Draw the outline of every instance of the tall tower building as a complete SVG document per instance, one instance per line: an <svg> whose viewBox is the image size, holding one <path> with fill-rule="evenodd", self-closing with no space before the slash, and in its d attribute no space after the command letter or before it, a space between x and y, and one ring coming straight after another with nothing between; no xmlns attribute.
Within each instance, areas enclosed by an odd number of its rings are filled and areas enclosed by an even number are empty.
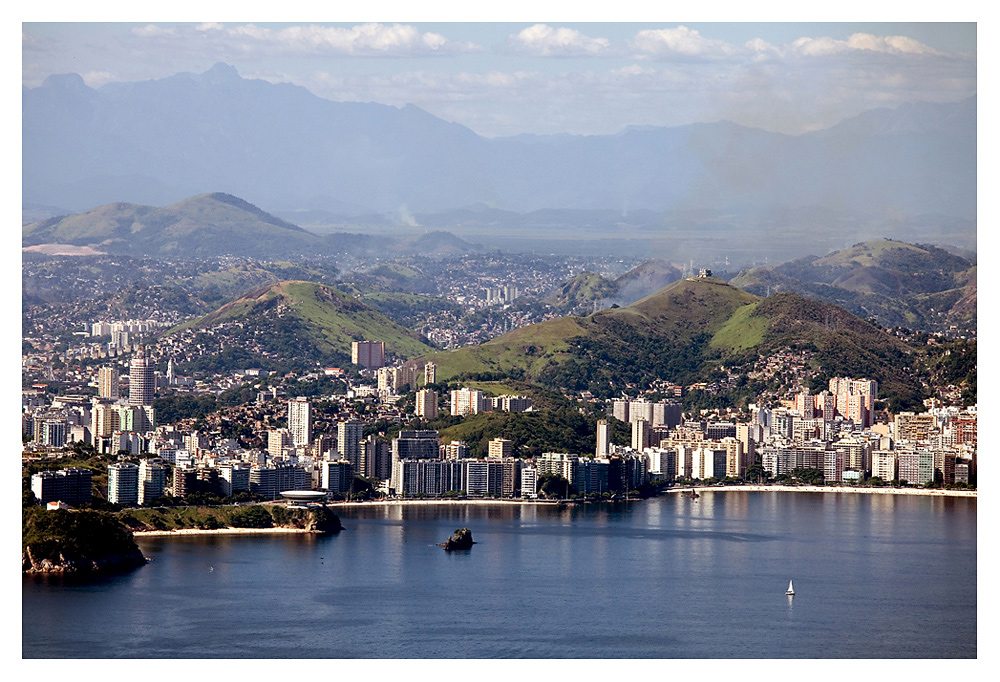
<svg viewBox="0 0 1000 682"><path fill-rule="evenodd" d="M119 396L119 377L117 368L113 366L100 367L98 374L98 397L117 399Z"/></svg>
<svg viewBox="0 0 1000 682"><path fill-rule="evenodd" d="M155 393L155 379L152 367L143 350L141 349L136 352L131 362L129 378L129 405L152 406Z"/></svg>
<svg viewBox="0 0 1000 682"><path fill-rule="evenodd" d="M168 359L167 374L167 382L170 386L174 385L175 381L175 372L173 363L172 358Z"/></svg>
<svg viewBox="0 0 1000 682"><path fill-rule="evenodd" d="M632 450L641 451L650 446L651 434L651 427L650 422L643 419L637 419L632 422Z"/></svg>
<svg viewBox="0 0 1000 682"><path fill-rule="evenodd" d="M132 505L137 504L138 500L139 480L139 467L135 464L119 462L108 466L108 501L115 504Z"/></svg>
<svg viewBox="0 0 1000 682"><path fill-rule="evenodd" d="M166 480L165 467L158 462L147 459L142 459L139 465L138 472L138 503L145 505L164 495Z"/></svg>
<svg viewBox="0 0 1000 682"><path fill-rule="evenodd" d="M609 426L607 420L599 420L597 423L597 434L596 457L604 457L608 455L609 451Z"/></svg>
<svg viewBox="0 0 1000 682"><path fill-rule="evenodd" d="M436 383L436 364L432 362L427 362L424 369L425 377L425 385L432 384Z"/></svg>
<svg viewBox="0 0 1000 682"><path fill-rule="evenodd" d="M364 423L352 420L345 422L339 422L338 431L337 449L343 459L351 462L354 471L363 471L364 457L365 451L362 442L364 438Z"/></svg>
<svg viewBox="0 0 1000 682"><path fill-rule="evenodd" d="M437 392L431 389L423 389L417 392L415 408L416 414L424 419L429 420L436 418L438 415L438 397Z"/></svg>
<svg viewBox="0 0 1000 682"><path fill-rule="evenodd" d="M303 397L299 397L288 401L288 414L287 418L288 430L292 440L292 444L296 447L305 445L309 445L312 440L311 417L311 406L308 400Z"/></svg>

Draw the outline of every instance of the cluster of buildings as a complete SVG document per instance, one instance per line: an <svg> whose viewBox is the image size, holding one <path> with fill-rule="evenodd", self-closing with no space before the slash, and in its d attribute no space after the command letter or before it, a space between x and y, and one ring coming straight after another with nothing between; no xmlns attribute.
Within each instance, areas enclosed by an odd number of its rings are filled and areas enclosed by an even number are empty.
<svg viewBox="0 0 1000 682"><path fill-rule="evenodd" d="M469 444L459 441L443 442L436 430L404 430L390 440L365 431L371 419L349 417L314 434L313 406L307 398L297 396L286 401L287 426L266 431L266 448L244 448L234 440L156 423L152 407L156 379L141 351L131 361L127 399L118 399L118 375L112 366L99 370L99 397L90 399L63 398L24 414L39 441L57 447L77 439L91 442L102 452L121 455L108 469L108 500L124 505L149 503L165 495L182 498L196 492L228 496L244 491L276 500L282 491L312 489L340 497L353 491L356 476L377 480L383 494L404 498L455 495L474 497L536 498L541 477L559 473L577 494L615 494L655 481L744 479L752 465L759 464L769 477L780 479L798 469L818 469L827 483L857 483L873 477L919 485L930 483L975 483L977 411L941 406L931 399L925 413L899 413L888 423L873 423L873 406L878 397L877 381L836 378L817 396L804 391L777 407L752 406L748 421L685 419L678 400L617 399L611 403L609 419L598 421L592 453L545 453L532 459L518 457L512 442L499 437L489 442L487 457L472 457ZM466 416L489 410L530 411L531 399L523 396L486 396L476 388L451 390L449 409L453 415ZM36 474L31 484L39 502L81 500L86 471L68 470ZM428 420L437 416L439 395L427 387L416 393L415 414ZM631 435L628 445L612 443L610 417L629 423ZM425 381L434 385L437 368L430 362L423 368Z"/></svg>

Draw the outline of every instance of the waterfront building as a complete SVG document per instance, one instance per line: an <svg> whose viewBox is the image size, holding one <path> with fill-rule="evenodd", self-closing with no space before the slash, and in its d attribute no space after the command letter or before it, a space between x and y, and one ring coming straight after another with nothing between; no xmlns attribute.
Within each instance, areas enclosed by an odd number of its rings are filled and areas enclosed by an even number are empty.
<svg viewBox="0 0 1000 682"><path fill-rule="evenodd" d="M438 415L438 395L435 390L426 388L417 392L416 396L415 409L416 415L426 420L436 419Z"/></svg>
<svg viewBox="0 0 1000 682"><path fill-rule="evenodd" d="M312 437L311 404L305 397L299 397L288 402L287 424L292 446L297 447L310 444Z"/></svg>
<svg viewBox="0 0 1000 682"><path fill-rule="evenodd" d="M608 455L610 446L609 425L607 420L599 420L597 423L597 433L596 456L601 457Z"/></svg>
<svg viewBox="0 0 1000 682"><path fill-rule="evenodd" d="M572 483L574 481L578 462L580 458L577 454L563 453L544 453L537 459L538 476L553 475L560 475L568 481Z"/></svg>
<svg viewBox="0 0 1000 682"><path fill-rule="evenodd" d="M145 506L154 500L164 496L166 484L166 468L158 461L147 458L140 460L138 472L138 503Z"/></svg>
<svg viewBox="0 0 1000 682"><path fill-rule="evenodd" d="M694 450L692 454L692 460L691 479L704 480L710 478L723 478L726 474L727 450L723 448L704 446Z"/></svg>
<svg viewBox="0 0 1000 682"><path fill-rule="evenodd" d="M911 484L922 485L934 481L934 453L927 448L908 447L896 449L898 461L898 477L900 481L905 481Z"/></svg>
<svg viewBox="0 0 1000 682"><path fill-rule="evenodd" d="M139 467L131 463L118 462L108 466L108 501L115 504L128 505L134 505L138 503L139 481Z"/></svg>
<svg viewBox="0 0 1000 682"><path fill-rule="evenodd" d="M885 481L898 480L897 457L895 451L886 449L879 449L873 451L871 455L871 460L872 464L871 469L873 477L877 477Z"/></svg>
<svg viewBox="0 0 1000 682"><path fill-rule="evenodd" d="M377 369L383 367L385 363L385 349L384 342L368 341L362 341L358 342L352 342L352 363L366 369Z"/></svg>
<svg viewBox="0 0 1000 682"><path fill-rule="evenodd" d="M340 460L338 461L324 461L322 464L322 480L321 487L330 494L343 494L350 493L353 486L354 474L354 470L351 463L346 460Z"/></svg>
<svg viewBox="0 0 1000 682"><path fill-rule="evenodd" d="M520 481L520 497L524 499L537 499L538 470L535 466L523 463L520 470L521 483Z"/></svg>

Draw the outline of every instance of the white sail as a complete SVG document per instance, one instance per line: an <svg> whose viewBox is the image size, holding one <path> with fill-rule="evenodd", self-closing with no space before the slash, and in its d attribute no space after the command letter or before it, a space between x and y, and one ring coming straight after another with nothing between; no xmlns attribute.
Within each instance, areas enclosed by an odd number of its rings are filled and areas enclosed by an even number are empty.
<svg viewBox="0 0 1000 682"><path fill-rule="evenodd" d="M794 589L793 588L792 581L790 580L788 588L786 591L786 594L791 595L795 594L794 593Z"/></svg>

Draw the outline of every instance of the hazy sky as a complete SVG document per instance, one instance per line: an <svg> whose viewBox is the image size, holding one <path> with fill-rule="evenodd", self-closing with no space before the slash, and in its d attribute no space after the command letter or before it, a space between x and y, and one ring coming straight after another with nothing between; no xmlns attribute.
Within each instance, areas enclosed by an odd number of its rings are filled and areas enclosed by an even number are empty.
<svg viewBox="0 0 1000 682"><path fill-rule="evenodd" d="M915 101L955 101L977 93L976 23L557 23L382 23L301 24L247 23L26 23L22 25L22 82L35 88L51 73L79 73L92 88L111 82L161 78L182 71L202 73L219 60L235 66L242 77L299 84L322 98L340 101L372 101L400 106L409 102L485 136L540 133L610 134L630 125L668 126L725 119L774 131L794 133L823 128L867 109Z"/></svg>

